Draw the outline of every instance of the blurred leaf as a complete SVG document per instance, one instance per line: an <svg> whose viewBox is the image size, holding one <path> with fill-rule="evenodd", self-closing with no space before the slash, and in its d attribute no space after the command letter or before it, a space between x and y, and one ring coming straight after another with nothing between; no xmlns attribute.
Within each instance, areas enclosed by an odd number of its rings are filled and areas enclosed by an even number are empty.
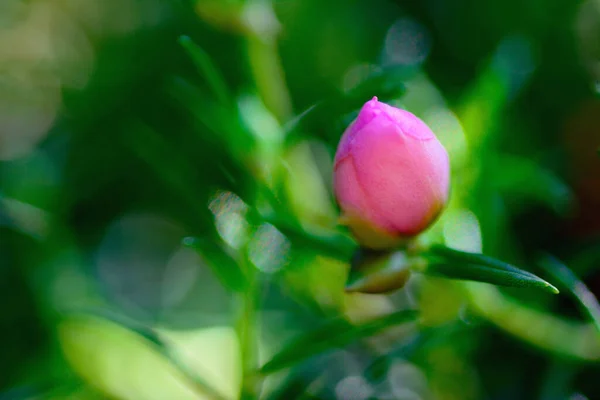
<svg viewBox="0 0 600 400"><path fill-rule="evenodd" d="M216 102L207 97L205 93L197 87L184 79L178 77L168 81L166 90L177 103L178 107L188 111L197 124L193 130L194 134L201 135L211 147L216 147L223 151L230 156L230 162L243 164L248 161L255 148L255 138L242 123L240 115L236 109ZM245 172L244 168L240 172Z"/></svg>
<svg viewBox="0 0 600 400"><path fill-rule="evenodd" d="M406 88L403 82L406 77L406 71L405 67L388 67L371 75L362 82L353 88L342 94L336 99L330 101L335 101L344 113L350 112L363 105L365 101L370 100L373 96L377 96L381 100L396 99L405 93Z"/></svg>
<svg viewBox="0 0 600 400"><path fill-rule="evenodd" d="M269 394L267 398L269 400L287 400L291 399L302 400L317 400L321 398L317 396L313 393L317 393L325 387L327 383L325 379L324 380L320 374L318 378L308 378L304 376L293 375L287 379L279 386L277 390Z"/></svg>
<svg viewBox="0 0 600 400"><path fill-rule="evenodd" d="M301 227L300 224L288 218L283 217L278 212L277 216L273 214L264 217L264 221L273 225L291 241L296 245L306 247L321 253L322 255L331 257L346 262L350 260L353 251L356 246L351 239L338 233L330 232L310 232Z"/></svg>
<svg viewBox="0 0 600 400"><path fill-rule="evenodd" d="M561 358L555 358L548 363L547 371L540 388L539 399L550 400L561 400L565 399L576 400L578 396L574 395L570 396L572 389L576 383L574 381L581 371L580 366L576 363L569 362Z"/></svg>
<svg viewBox="0 0 600 400"><path fill-rule="evenodd" d="M66 399L73 400L107 400L105 396L90 388L78 383L77 385L73 384L64 384L59 386L43 388L39 385L14 388L6 392L0 394L0 400L62 400Z"/></svg>
<svg viewBox="0 0 600 400"><path fill-rule="evenodd" d="M5 196L0 191L0 226L7 226L31 237L38 240L45 238L49 229L51 219L51 215L47 212L30 204L19 201Z"/></svg>
<svg viewBox="0 0 600 400"><path fill-rule="evenodd" d="M240 342L235 330L228 326L212 326L210 327L188 330L176 330L156 328L162 339L168 346L171 359L177 360L181 369L188 369L189 373L200 378L201 382L208 385L227 399L237 399L240 394L240 387L242 383L242 366Z"/></svg>
<svg viewBox="0 0 600 400"><path fill-rule="evenodd" d="M310 383L306 381L303 377L298 378L288 379L288 381L279 386L277 390L273 393L271 393L268 397L269 400L279 400L296 399L302 393L306 392Z"/></svg>
<svg viewBox="0 0 600 400"><path fill-rule="evenodd" d="M200 75L204 77L215 95L220 102L224 104L230 102L231 97L224 79L219 70L210 57L203 49L193 42L190 37L184 35L179 37L178 42L183 47L194 63Z"/></svg>
<svg viewBox="0 0 600 400"><path fill-rule="evenodd" d="M154 329L109 312L101 310L95 310L87 315L71 317L62 322L59 328L59 336L62 348L71 366L88 382L105 393L122 399L149 398L158 399L167 398L195 399L197 395L207 399L222 400L223 396L179 358L171 347ZM141 382L141 385L124 384L131 379ZM129 365L125 371L123 361L128 360ZM118 371L129 372L124 374ZM132 375L137 374L137 379Z"/></svg>
<svg viewBox="0 0 600 400"><path fill-rule="evenodd" d="M576 300L584 311L588 314L600 334L600 305L595 295L569 268L556 258L548 254L544 254L540 256L540 265L554 277L559 282L563 285Z"/></svg>
<svg viewBox="0 0 600 400"><path fill-rule="evenodd" d="M343 319L334 320L325 324L313 331L294 339L261 368L260 372L264 374L269 374L303 361L306 359L332 349L346 346L354 342L374 335L390 327L414 321L418 314L412 310L403 310L363 324L355 326Z"/></svg>
<svg viewBox="0 0 600 400"><path fill-rule="evenodd" d="M302 226L309 227L319 226L332 228L336 226L339 213L333 200L328 176L331 170L329 150L325 144L315 140L310 141L306 140L290 145L281 158L282 172L280 179L280 184L276 188L278 196L286 205L287 213L295 216Z"/></svg>
<svg viewBox="0 0 600 400"><path fill-rule="evenodd" d="M191 184L197 181L196 171L185 157L181 157L176 148L160 134L141 121L132 120L127 130L127 134L122 136L125 143L135 155L148 164L162 181L183 199L192 214L203 222L209 223L211 219L210 213L207 207L199 201L199 191Z"/></svg>
<svg viewBox="0 0 600 400"><path fill-rule="evenodd" d="M443 276L447 278L454 279L477 281L501 286L518 287L530 287L539 288L555 294L559 293L558 289L549 283L531 273L499 260L484 255L459 251L443 246L436 245L431 248L430 252L434 257L423 272L427 274L434 275Z"/></svg>
<svg viewBox="0 0 600 400"><path fill-rule="evenodd" d="M193 0L192 3L199 17L217 28L236 33L248 34L250 29L247 22L242 17L245 3L240 1L201 0Z"/></svg>
<svg viewBox="0 0 600 400"><path fill-rule="evenodd" d="M224 286L235 291L242 291L246 286L245 277L238 264L224 249L217 244L216 239L215 228L207 206L198 201L199 197L196 193L191 183L195 181L193 177L193 169L186 160L177 156L177 152L169 146L167 142L157 133L143 125L132 124L131 135L138 135L127 138L130 145L137 155L148 163L165 182L169 185L185 200L190 212L194 212L198 219L204 223L204 227L215 239L209 235L205 238L185 238L183 244L196 249L208 264Z"/></svg>
<svg viewBox="0 0 600 400"><path fill-rule="evenodd" d="M502 156L497 164L503 167L496 169L496 174L492 181L501 192L516 195L524 196L545 205L558 214L563 215L569 211L574 201L574 196L571 189L558 177L550 171L530 160L519 157L506 156Z"/></svg>
<svg viewBox="0 0 600 400"><path fill-rule="evenodd" d="M39 386L35 386L26 386L16 387L4 392L0 393L0 400L29 400L41 398L45 396L48 392L48 388L40 388Z"/></svg>
<svg viewBox="0 0 600 400"><path fill-rule="evenodd" d="M196 250L202 258L212 270L215 275L226 288L238 292L244 291L247 287L248 282L246 276L242 271L236 260L231 256L218 244L214 240L210 240L197 237L185 237L182 242L184 246L189 247Z"/></svg>
<svg viewBox="0 0 600 400"><path fill-rule="evenodd" d="M246 47L248 62L256 88L266 107L279 122L288 120L292 114L292 103L285 79L285 75L278 52L278 45L273 39L276 31L266 32L248 35L246 39ZM255 23L262 25L261 30L267 27L270 19L276 20L271 4L267 2L257 2L254 9Z"/></svg>
<svg viewBox="0 0 600 400"><path fill-rule="evenodd" d="M455 336L465 336L469 334L468 330L472 328L459 319L451 323L428 328L421 325L418 333L408 340L403 341L396 344L384 353L374 358L365 369L363 375L370 383L377 384L383 382L388 378L389 369L395 360L405 360L418 359L423 352L428 348L438 345L443 342L451 342ZM420 323L422 320L422 313L420 316Z"/></svg>
<svg viewBox="0 0 600 400"><path fill-rule="evenodd" d="M405 68L401 67L389 67L370 76L361 83L352 89L346 92L342 92L332 98L321 101L308 108L289 123L286 130L292 139L294 134L301 126L310 131L317 124L323 121L332 121L359 108L367 101L376 96L382 101L400 97L406 90L403 80L406 73Z"/></svg>
<svg viewBox="0 0 600 400"><path fill-rule="evenodd" d="M508 95L509 89L506 81L496 72L493 63L487 65L467 90L457 109L457 115L463 127L470 146L474 150L479 151L488 145L487 141L497 127L503 110L506 106L508 102ZM478 162L484 163L490 160L484 158Z"/></svg>
<svg viewBox="0 0 600 400"><path fill-rule="evenodd" d="M555 355L570 359L596 362L600 361L600 342L596 328L592 324L575 321L571 318L562 318L551 313L527 306L511 296L504 294L495 287L466 283L464 287L469 303L470 309L508 333L523 340L536 347Z"/></svg>
<svg viewBox="0 0 600 400"><path fill-rule="evenodd" d="M587 243L583 244L570 258L568 262L572 270L577 271L578 276L583 278L593 274L595 270L597 270L600 259L600 240L596 239L597 240L592 239Z"/></svg>

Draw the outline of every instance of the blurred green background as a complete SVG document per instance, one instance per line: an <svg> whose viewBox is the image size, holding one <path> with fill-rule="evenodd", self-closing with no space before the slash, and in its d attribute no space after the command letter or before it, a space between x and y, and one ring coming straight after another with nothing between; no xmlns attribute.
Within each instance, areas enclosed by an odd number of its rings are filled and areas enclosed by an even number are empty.
<svg viewBox="0 0 600 400"><path fill-rule="evenodd" d="M290 0L1 0L0 13L0 399L296 399L600 399L600 312L594 296L600 293L600 2L563 0L418 1ZM346 294L344 288L353 242L337 224L337 209L331 191L332 158L339 138L361 105L373 96L411 111L428 123L449 151L452 165L452 201L441 219L421 239L500 258L547 278L562 291L558 296L527 289L499 289L485 284L460 282L414 274L406 287L390 295ZM404 320L409 309L420 313L418 324Z"/></svg>

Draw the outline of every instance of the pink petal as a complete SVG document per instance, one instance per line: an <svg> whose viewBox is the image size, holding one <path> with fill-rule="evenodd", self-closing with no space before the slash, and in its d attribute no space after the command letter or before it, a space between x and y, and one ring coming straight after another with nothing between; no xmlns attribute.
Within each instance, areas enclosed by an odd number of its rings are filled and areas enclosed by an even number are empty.
<svg viewBox="0 0 600 400"><path fill-rule="evenodd" d="M369 211L380 226L406 234L417 233L426 227L434 216L439 212L446 198L448 176L447 155L444 149L436 139L415 139L414 134L421 137L429 135L420 135L413 130L411 135L405 134L394 121L388 118L375 119L356 135L352 147L352 153L358 179L368 198L367 202L375 207ZM420 124L407 124L411 130Z"/></svg>

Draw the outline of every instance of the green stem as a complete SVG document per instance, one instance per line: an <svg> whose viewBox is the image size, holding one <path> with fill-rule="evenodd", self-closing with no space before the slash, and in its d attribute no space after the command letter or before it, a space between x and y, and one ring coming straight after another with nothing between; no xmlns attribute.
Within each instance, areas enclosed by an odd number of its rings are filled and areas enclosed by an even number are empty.
<svg viewBox="0 0 600 400"><path fill-rule="evenodd" d="M248 59L255 83L259 93L263 100L266 106L281 123L286 122L291 118L292 110L290 95L285 81L285 77L278 52L276 38L274 33L268 34L253 33L247 36L247 45Z"/></svg>
<svg viewBox="0 0 600 400"><path fill-rule="evenodd" d="M242 369L243 377L241 399L257 399L260 392L261 383L255 372L259 366L258 346L259 344L258 330L259 322L257 308L258 310L258 292L257 288L258 282L258 275L251 265L246 262L246 269L249 283L247 289L238 296L240 311L237 326L238 336L240 343L242 358Z"/></svg>

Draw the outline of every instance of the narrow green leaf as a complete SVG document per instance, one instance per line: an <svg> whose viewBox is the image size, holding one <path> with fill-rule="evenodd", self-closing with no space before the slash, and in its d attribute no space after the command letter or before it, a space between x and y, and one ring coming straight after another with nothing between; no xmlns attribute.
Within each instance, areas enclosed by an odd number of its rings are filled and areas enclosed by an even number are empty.
<svg viewBox="0 0 600 400"><path fill-rule="evenodd" d="M140 120L135 119L128 122L122 136L123 143L139 158L147 164L161 181L177 194L193 214L193 217L204 223L210 223L212 217L208 209L200 200L204 194L191 184L197 178L193 165L187 157L182 157L179 151L172 144L156 131Z"/></svg>
<svg viewBox="0 0 600 400"><path fill-rule="evenodd" d="M256 145L256 139L242 122L238 110L216 101L208 96L196 85L180 77L175 77L166 81L165 89L170 96L182 110L186 110L193 119L195 125L194 134L200 135L207 144L207 149L224 153L220 157L226 156L228 162L238 164L249 157ZM220 158L213 153L209 153L215 158ZM247 172L243 170L238 172Z"/></svg>
<svg viewBox="0 0 600 400"><path fill-rule="evenodd" d="M96 317L100 319L109 321L113 323L121 326L135 333L155 345L162 346L162 341L156 332L151 328L141 323L123 315L112 311L108 309L87 307L83 308L78 308L67 313L71 315L71 316Z"/></svg>
<svg viewBox="0 0 600 400"><path fill-rule="evenodd" d="M494 284L499 286L520 287L533 287L543 289L555 294L559 293L558 289L549 283L533 274L497 259L480 254L464 252L438 245L434 246L430 249L430 254L434 256L425 270L424 273L432 275L440 275L448 278L477 281Z"/></svg>
<svg viewBox="0 0 600 400"><path fill-rule="evenodd" d="M540 279L535 279L523 274L500 270L480 265L461 263L433 263L428 265L427 270L424 272L429 275L433 275L442 276L450 279L467 280L493 284L498 286L517 287L534 287L543 289L555 293L559 293L556 289L546 282Z"/></svg>
<svg viewBox="0 0 600 400"><path fill-rule="evenodd" d="M412 310L403 310L386 316L379 319L355 326L342 319L338 319L324 324L315 330L290 341L285 347L261 368L260 372L264 374L270 374L332 349L346 346L354 342L374 335L390 327L410 322L416 319L417 313Z"/></svg>
<svg viewBox="0 0 600 400"><path fill-rule="evenodd" d="M356 246L354 242L349 238L336 232L326 233L321 233L309 232L301 227L298 223L289 219L273 215L265 215L261 216L262 220L269 223L274 226L289 239L292 243L318 251L322 254L345 262L349 261Z"/></svg>
<svg viewBox="0 0 600 400"><path fill-rule="evenodd" d="M148 163L163 181L171 187L180 195L194 215L199 220L214 228L212 224L210 213L207 207L198 202L198 193L190 183L194 181L193 169L185 158L177 157L177 152L157 133L143 124L133 122L129 131L129 135L124 135L124 138L136 155ZM245 288L245 277L235 260L228 254L213 240L202 238L187 238L183 240L184 245L197 249L225 287L239 292Z"/></svg>
<svg viewBox="0 0 600 400"><path fill-rule="evenodd" d="M600 305L594 293L576 276L574 272L570 269L558 259L548 254L541 254L539 264L554 277L558 282L564 286L580 305L583 311L588 315L600 334Z"/></svg>
<svg viewBox="0 0 600 400"><path fill-rule="evenodd" d="M215 241L197 237L185 237L182 242L184 246L192 248L196 250L211 269L215 275L225 287L236 292L241 292L245 290L248 284L246 276L235 259L230 255L218 244Z"/></svg>
<svg viewBox="0 0 600 400"><path fill-rule="evenodd" d="M205 393L213 400L225 400L221 394L206 381L194 372L183 362L176 356L174 351L168 341L162 338L160 334L150 327L108 310L100 309L87 309L72 313L87 318L93 317L109 321L122 327L138 335L151 343L158 352L180 372L184 375L187 380L197 389L199 393Z"/></svg>
<svg viewBox="0 0 600 400"><path fill-rule="evenodd" d="M468 262L466 263L478 264L491 267L497 269L521 273L536 278L538 277L527 271L523 270L503 261L481 254L462 251L439 245L435 245L431 247L430 252L435 255L443 257L451 260Z"/></svg>
<svg viewBox="0 0 600 400"><path fill-rule="evenodd" d="M220 102L225 103L229 102L231 97L224 79L222 75L208 54L203 49L193 42L191 38L185 35L179 37L179 42L191 58L199 72L206 80L214 94Z"/></svg>

